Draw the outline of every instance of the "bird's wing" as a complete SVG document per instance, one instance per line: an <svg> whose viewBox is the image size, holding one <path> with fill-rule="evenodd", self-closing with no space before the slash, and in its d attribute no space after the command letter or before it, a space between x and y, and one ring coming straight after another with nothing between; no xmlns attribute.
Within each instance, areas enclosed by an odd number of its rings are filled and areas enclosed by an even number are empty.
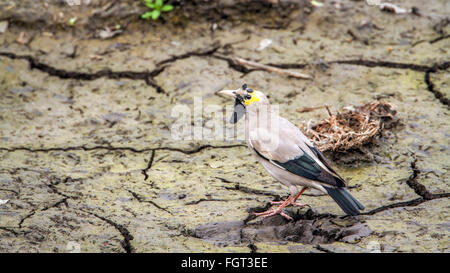
<svg viewBox="0 0 450 273"><path fill-rule="evenodd" d="M320 182L324 185L340 187L346 186L344 179L337 174L326 161L324 157L303 134L298 128L287 120L280 117L279 124L279 130L267 130L264 128L258 128L250 133L249 143L252 149L259 155L278 167L300 176ZM271 139L271 144L267 145L267 139Z"/></svg>

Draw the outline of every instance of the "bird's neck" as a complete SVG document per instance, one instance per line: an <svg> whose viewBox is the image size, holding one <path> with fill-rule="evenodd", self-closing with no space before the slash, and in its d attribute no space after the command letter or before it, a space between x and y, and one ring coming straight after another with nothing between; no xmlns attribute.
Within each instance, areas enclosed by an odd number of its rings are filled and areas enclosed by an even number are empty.
<svg viewBox="0 0 450 273"><path fill-rule="evenodd" d="M273 126L274 120L278 118L278 114L273 112L271 107L269 106L271 105L264 105L259 107L249 108L247 109L245 117L246 129L251 131L256 129L259 128L264 128L268 127Z"/></svg>

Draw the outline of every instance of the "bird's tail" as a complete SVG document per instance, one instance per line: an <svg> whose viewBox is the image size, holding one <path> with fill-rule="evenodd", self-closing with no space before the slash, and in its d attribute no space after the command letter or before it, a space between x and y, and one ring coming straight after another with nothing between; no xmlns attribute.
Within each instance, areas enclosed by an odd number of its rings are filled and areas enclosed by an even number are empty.
<svg viewBox="0 0 450 273"><path fill-rule="evenodd" d="M349 215L358 215L360 210L364 210L364 206L349 193L344 187L336 188L328 187L324 187L329 195L333 198L336 203L340 206L343 211Z"/></svg>

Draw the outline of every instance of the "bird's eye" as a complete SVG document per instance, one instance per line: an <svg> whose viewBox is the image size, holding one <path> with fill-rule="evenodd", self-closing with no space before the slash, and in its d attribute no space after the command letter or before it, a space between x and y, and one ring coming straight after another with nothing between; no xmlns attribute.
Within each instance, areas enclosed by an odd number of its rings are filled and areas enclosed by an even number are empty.
<svg viewBox="0 0 450 273"><path fill-rule="evenodd" d="M248 93L252 93L254 91L252 89L248 89L247 91Z"/></svg>
<svg viewBox="0 0 450 273"><path fill-rule="evenodd" d="M246 96L245 94L245 99L248 100L249 100L253 97L251 95L247 94Z"/></svg>
<svg viewBox="0 0 450 273"><path fill-rule="evenodd" d="M242 89L245 90L247 89L247 84L245 83L242 85Z"/></svg>

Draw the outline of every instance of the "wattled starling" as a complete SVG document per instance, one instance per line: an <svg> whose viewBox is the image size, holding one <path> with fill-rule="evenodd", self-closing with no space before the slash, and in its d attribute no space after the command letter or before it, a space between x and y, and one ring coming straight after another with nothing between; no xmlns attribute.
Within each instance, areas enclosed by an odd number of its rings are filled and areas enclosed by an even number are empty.
<svg viewBox="0 0 450 273"><path fill-rule="evenodd" d="M330 196L341 208L347 215L356 215L365 207L346 190L347 183L328 163L323 155L298 128L286 119L281 117L272 110L268 98L260 91L249 89L245 83L241 88L234 90L223 90L218 93L235 98L234 112L230 122L235 123L245 115L245 122L246 142L252 153L270 174L277 180L290 189L290 196L284 201L271 203L280 205L277 208L254 214L265 217L280 214L291 221L293 219L282 211L287 205L306 206L296 202L300 195L308 188L314 188ZM300 190L296 186L304 187Z"/></svg>

